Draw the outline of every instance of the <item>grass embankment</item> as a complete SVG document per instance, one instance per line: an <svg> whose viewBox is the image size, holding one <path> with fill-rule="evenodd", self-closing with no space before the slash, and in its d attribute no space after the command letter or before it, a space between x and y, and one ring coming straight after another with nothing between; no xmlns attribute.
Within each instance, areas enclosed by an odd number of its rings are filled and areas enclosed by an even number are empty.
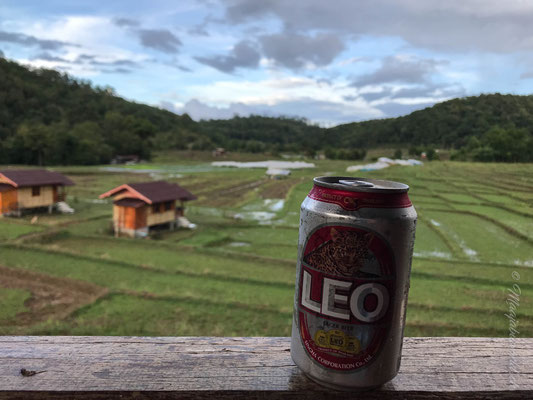
<svg viewBox="0 0 533 400"><path fill-rule="evenodd" d="M0 321L9 320L15 318L19 314L25 312L27 309L24 303L31 297L31 293L26 290L16 289L0 288L0 303L3 307L0 307Z"/></svg>

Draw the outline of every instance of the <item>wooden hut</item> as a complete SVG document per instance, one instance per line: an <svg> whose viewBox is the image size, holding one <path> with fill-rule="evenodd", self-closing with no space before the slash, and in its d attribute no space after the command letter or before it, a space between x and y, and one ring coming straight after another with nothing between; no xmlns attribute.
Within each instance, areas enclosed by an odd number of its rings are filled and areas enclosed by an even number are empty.
<svg viewBox="0 0 533 400"><path fill-rule="evenodd" d="M66 195L65 186L75 185L70 179L59 173L46 170L25 170L7 169L5 170L0 170L0 215L8 215L6 214L20 215L23 210L47 207L50 214L54 205L65 200Z"/></svg>
<svg viewBox="0 0 533 400"><path fill-rule="evenodd" d="M116 236L123 235L134 237L142 237L148 235L150 227L158 225L168 224L170 229L174 229L178 218L183 217L184 207L184 202L196 199L194 195L178 185L162 181L124 184L98 196L101 198L114 197L113 214L113 225ZM175 207L178 200L180 202L179 206Z"/></svg>

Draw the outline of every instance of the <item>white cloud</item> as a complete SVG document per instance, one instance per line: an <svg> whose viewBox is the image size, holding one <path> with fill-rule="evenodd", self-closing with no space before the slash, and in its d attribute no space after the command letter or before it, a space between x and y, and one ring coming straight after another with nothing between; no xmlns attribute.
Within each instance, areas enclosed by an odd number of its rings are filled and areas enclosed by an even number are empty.
<svg viewBox="0 0 533 400"><path fill-rule="evenodd" d="M110 84L119 94L138 101L154 104L173 101L169 108L188 111L199 117L227 118L237 113L263 112L270 115L300 115L325 124L396 115L452 97L491 91L524 93L532 91L533 46L533 2L482 0L378 0L368 1L336 0L334 6L322 0L291 1L281 0L200 0L183 5L165 2L148 6L134 0L125 7L119 2L108 8L84 4L87 14L68 15L61 11L73 8L60 0L49 6L35 7L30 16L22 6L1 7L0 31L24 34L14 40L35 44L25 46L12 42L1 42L2 48L7 57L38 67L62 69L78 77L86 77L101 85ZM147 47L142 46L139 35L140 30L150 33ZM73 44L44 49L36 44L41 42L49 45L57 42ZM194 26L204 29L202 35L190 31Z"/></svg>
<svg viewBox="0 0 533 400"><path fill-rule="evenodd" d="M449 0L444 2L437 0L402 0L403 4L414 12L422 13L434 11L439 12L453 12L458 14L467 16L490 17L501 17L505 15L513 15L518 16L533 12L533 3L529 1L519 0L508 0L504 1L492 0Z"/></svg>
<svg viewBox="0 0 533 400"><path fill-rule="evenodd" d="M127 60L132 64L146 62L150 57L142 52L134 51L131 47L131 38L129 34L114 24L111 18L88 16L67 16L50 20L37 21L32 23L19 23L17 27L19 31L43 40L56 40L67 41L74 44L73 46L66 46L56 51L56 61L51 56L46 59L32 57L18 58L19 61L37 68L44 68L59 69L81 77L92 77L98 75L104 67ZM83 61L83 57L88 57Z"/></svg>
<svg viewBox="0 0 533 400"><path fill-rule="evenodd" d="M224 0L226 7L226 18L228 23L235 24L246 23L260 19L275 19L295 31L306 32L316 30L354 37L369 35L376 37L400 37L412 45L435 50L458 51L474 51L508 52L533 49L533 2L518 0L503 1L499 0L378 0L368 1L336 0L333 5L322 0L306 0L304 5L298 1L274 0L263 0L259 2L251 0Z"/></svg>
<svg viewBox="0 0 533 400"><path fill-rule="evenodd" d="M224 106L210 105L196 99L189 100L185 104L165 102L160 103L161 107L177 113L188 113L194 120L209 119L228 119L236 115L245 116L256 114L277 117L275 116L303 117L322 126L332 126L337 124L374 118L380 118L385 116L383 112L377 108L362 104L352 104L327 101L303 97L292 99L284 99L274 103L260 103L248 104L236 102Z"/></svg>
<svg viewBox="0 0 533 400"><path fill-rule="evenodd" d="M357 95L347 100L344 95L354 92L354 88L348 87L348 82L338 85L331 84L321 80L295 75L276 74L276 76L256 81L246 80L226 80L213 82L209 84L195 85L188 88L188 93L179 96L167 94L168 99L175 98L170 102L164 102L165 107L179 113L186 112L194 119L207 119L230 118L236 114L240 115L261 114L273 116L285 115L290 116L300 116L324 125L330 125L353 120L359 120L385 117L384 113Z"/></svg>
<svg viewBox="0 0 533 400"><path fill-rule="evenodd" d="M264 82L265 86L280 89L295 88L299 88L307 86L311 86L316 84L316 81L310 78L304 77L291 76L286 78L276 79L272 79Z"/></svg>
<svg viewBox="0 0 533 400"><path fill-rule="evenodd" d="M221 80L207 84L195 85L189 87L188 92L191 97L196 98L208 104L214 104L227 105L231 103L256 104L268 104L273 105L283 101L289 101L304 97L317 99L334 102L343 102L342 93L333 86L322 83L312 79L295 76L284 76L277 78L272 78L254 81L248 80ZM345 89L352 93L351 89Z"/></svg>

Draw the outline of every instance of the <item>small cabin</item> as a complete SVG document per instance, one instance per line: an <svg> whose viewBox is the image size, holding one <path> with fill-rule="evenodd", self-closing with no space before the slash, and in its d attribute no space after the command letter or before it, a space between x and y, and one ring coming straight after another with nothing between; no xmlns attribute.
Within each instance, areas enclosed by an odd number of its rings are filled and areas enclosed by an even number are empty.
<svg viewBox="0 0 533 400"><path fill-rule="evenodd" d="M5 170L0 170L0 215L15 215L20 216L24 210L42 208L48 208L48 212L51 213L53 208L57 203L65 201L66 195L65 186L75 185L70 179L59 173L46 170L27 170L7 169Z"/></svg>
<svg viewBox="0 0 533 400"><path fill-rule="evenodd" d="M177 184L160 181L124 184L98 196L100 199L113 197L113 225L115 236L125 235L132 237L142 237L147 236L151 227L167 224L170 229L174 229L180 221L184 219L184 203L191 200L195 200L197 197Z"/></svg>
<svg viewBox="0 0 533 400"><path fill-rule="evenodd" d="M213 157L217 157L222 156L226 154L226 150L224 148L220 147L218 148L217 148L212 151L212 155Z"/></svg>

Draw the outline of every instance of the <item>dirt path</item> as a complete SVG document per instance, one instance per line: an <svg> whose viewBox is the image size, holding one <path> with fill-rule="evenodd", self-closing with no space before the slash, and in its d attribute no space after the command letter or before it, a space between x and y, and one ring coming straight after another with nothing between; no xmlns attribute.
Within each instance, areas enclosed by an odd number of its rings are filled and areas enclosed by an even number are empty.
<svg viewBox="0 0 533 400"><path fill-rule="evenodd" d="M305 181L305 178L287 178L289 179L277 180L271 180L268 184L264 185L260 193L261 197L269 199L286 199L288 193L292 187Z"/></svg>
<svg viewBox="0 0 533 400"><path fill-rule="evenodd" d="M56 320L65 318L74 311L82 306L92 303L102 296L108 293L108 289L100 287L96 285L67 278L54 277L36 272L20 269L16 269L0 266L0 287L12 289L23 289L31 292L31 296L24 304L30 310L19 314L14 321L8 321L11 326L27 326L51 319Z"/></svg>
<svg viewBox="0 0 533 400"><path fill-rule="evenodd" d="M200 199L201 205L206 205L212 207L235 207L243 200L250 191L261 186L269 181L266 179L262 179L250 182L250 181L237 185L220 189L200 193L201 201Z"/></svg>

